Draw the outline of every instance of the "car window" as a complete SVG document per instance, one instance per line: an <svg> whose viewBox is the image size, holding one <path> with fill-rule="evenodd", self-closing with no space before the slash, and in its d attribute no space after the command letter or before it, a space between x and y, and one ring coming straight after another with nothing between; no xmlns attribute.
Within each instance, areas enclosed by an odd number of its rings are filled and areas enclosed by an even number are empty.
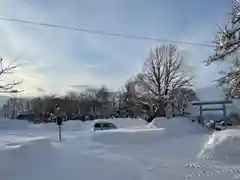
<svg viewBox="0 0 240 180"><path fill-rule="evenodd" d="M110 123L107 123L103 124L103 127L106 128L114 128L116 127L112 124Z"/></svg>
<svg viewBox="0 0 240 180"><path fill-rule="evenodd" d="M101 128L101 124L99 123L98 123L94 125L94 127L99 128Z"/></svg>

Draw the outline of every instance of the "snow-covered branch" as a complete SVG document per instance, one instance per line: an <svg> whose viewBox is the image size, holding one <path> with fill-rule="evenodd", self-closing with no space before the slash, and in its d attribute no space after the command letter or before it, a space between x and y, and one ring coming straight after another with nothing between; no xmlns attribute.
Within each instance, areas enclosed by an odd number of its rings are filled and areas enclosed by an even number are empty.
<svg viewBox="0 0 240 180"><path fill-rule="evenodd" d="M223 60L225 59L234 53L237 52L240 47L240 2L237 0L232 0L232 9L230 13L229 14L229 22L225 25L224 29L220 28L220 30L217 35L214 42L215 44L215 50L213 55L209 57L207 61L207 65L211 64L213 62Z"/></svg>
<svg viewBox="0 0 240 180"><path fill-rule="evenodd" d="M16 87L20 84L22 83L19 81L15 81L15 82L3 84L0 84L0 93L17 93L23 91L21 90L15 89L15 87ZM13 73L13 72L18 66L19 65L15 65L13 64L17 61L15 60L11 62L6 66L4 66L3 61L2 57L1 59L0 57L0 76L5 76L3 75L8 74Z"/></svg>

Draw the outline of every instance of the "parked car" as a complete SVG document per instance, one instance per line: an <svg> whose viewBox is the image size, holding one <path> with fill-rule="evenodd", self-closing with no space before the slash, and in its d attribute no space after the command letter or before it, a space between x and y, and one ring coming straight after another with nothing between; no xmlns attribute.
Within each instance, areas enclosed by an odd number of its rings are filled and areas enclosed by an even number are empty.
<svg viewBox="0 0 240 180"><path fill-rule="evenodd" d="M117 128L113 123L109 122L97 122L93 124L93 131L104 130L106 130L117 129Z"/></svg>

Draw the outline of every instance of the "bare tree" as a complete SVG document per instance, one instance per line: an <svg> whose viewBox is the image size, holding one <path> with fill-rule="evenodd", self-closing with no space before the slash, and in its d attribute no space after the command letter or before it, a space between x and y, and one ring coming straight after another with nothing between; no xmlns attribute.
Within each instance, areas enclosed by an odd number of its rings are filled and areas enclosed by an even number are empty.
<svg viewBox="0 0 240 180"><path fill-rule="evenodd" d="M186 107L187 109L188 103L188 102L192 101L199 100L196 94L193 89L187 88L178 88L172 92L173 94L171 95L172 99L171 103L168 105L172 106L169 108L172 108L172 113L176 115L176 114L181 115L183 115L185 112Z"/></svg>
<svg viewBox="0 0 240 180"><path fill-rule="evenodd" d="M22 83L20 81L16 81L11 83L6 83L0 84L0 93L17 93L21 91L19 90L14 88L18 85ZM12 62L5 66L4 67L3 60L4 59L0 58L0 76L3 77L4 75L13 73L13 72L18 66L19 65L15 65L13 64L17 61L16 60L12 61Z"/></svg>
<svg viewBox="0 0 240 180"><path fill-rule="evenodd" d="M137 98L136 93L135 86L136 84L135 79L132 79L127 82L122 90L119 95L119 109L122 116L132 116L139 115L140 111L139 105L138 100L139 102L139 98Z"/></svg>
<svg viewBox="0 0 240 180"><path fill-rule="evenodd" d="M172 98L170 96L174 94L172 92L179 88L191 86L191 81L194 77L188 73L188 69L185 67L183 67L182 58L178 52L176 47L170 44L171 45L164 45L158 46L153 50L150 53L144 64L142 73L138 75L136 80L136 84L140 97L147 97L148 103L154 105L157 110L161 115L165 115L167 101Z"/></svg>

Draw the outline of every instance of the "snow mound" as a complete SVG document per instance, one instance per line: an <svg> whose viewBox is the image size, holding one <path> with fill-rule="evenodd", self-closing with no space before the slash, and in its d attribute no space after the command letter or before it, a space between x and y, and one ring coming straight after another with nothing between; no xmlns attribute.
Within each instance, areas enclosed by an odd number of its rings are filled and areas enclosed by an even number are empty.
<svg viewBox="0 0 240 180"><path fill-rule="evenodd" d="M153 121L148 124L148 127L151 128L158 128L159 127L164 128L164 125L162 124L167 123L165 122L170 120L165 117L159 117L154 119L153 120Z"/></svg>
<svg viewBox="0 0 240 180"><path fill-rule="evenodd" d="M118 129L114 130L98 131L94 132L93 137L92 135L92 140L98 142L106 144L144 144L154 142L158 142L163 136L159 135L164 133L164 129L157 128L155 129L149 129L145 128L147 129Z"/></svg>
<svg viewBox="0 0 240 180"><path fill-rule="evenodd" d="M37 131L45 131L43 132L47 131L51 132L52 131L56 131L58 127L57 127L56 123L49 123L43 124L45 123L41 123L39 124L33 124L29 125L32 130Z"/></svg>
<svg viewBox="0 0 240 180"><path fill-rule="evenodd" d="M71 121L64 122L63 127L64 130L75 131L84 130L91 129L90 125L88 124L90 123L85 123L79 120L69 120Z"/></svg>
<svg viewBox="0 0 240 180"><path fill-rule="evenodd" d="M96 122L107 121L112 123L116 125L118 129L119 128L130 128L139 127L146 126L147 124L147 122L146 121L142 119L138 119L124 118L115 118L113 119L100 119L94 120L94 124Z"/></svg>
<svg viewBox="0 0 240 180"><path fill-rule="evenodd" d="M5 119L0 119L0 130L24 130L28 128L30 124L28 121L22 120Z"/></svg>
<svg viewBox="0 0 240 180"><path fill-rule="evenodd" d="M228 130L221 131L217 132L214 132L209 138L206 143L205 143L203 148L198 155L199 158L216 160L220 160L227 161L225 160L237 161L239 162L240 158L239 156L240 152L240 133L239 129L230 129Z"/></svg>
<svg viewBox="0 0 240 180"><path fill-rule="evenodd" d="M64 122L62 126L62 130L65 131L77 131L90 130L91 128L91 127L90 123L85 123L81 121L77 120L70 120L65 122ZM33 124L29 126L37 131L57 131L58 129L58 127L56 123L45 123L47 124L42 123L40 124Z"/></svg>
<svg viewBox="0 0 240 180"><path fill-rule="evenodd" d="M33 152L41 151L44 149L48 149L52 146L51 139L46 137L21 137L11 136L7 136L3 138L5 139L0 139L0 151L5 150L10 150L18 152L21 151L26 153L27 151L31 151L36 150Z"/></svg>
<svg viewBox="0 0 240 180"><path fill-rule="evenodd" d="M92 139L93 141L102 143L107 144L141 144L155 142L160 139L159 134L160 133L162 134L164 129L160 128L156 128L152 129L148 128L148 125L146 121L142 119L121 118L117 118L115 119L102 119L94 120L94 124L96 122L101 122L106 121L115 124L118 129L101 131L97 131L93 133Z"/></svg>
<svg viewBox="0 0 240 180"><path fill-rule="evenodd" d="M9 142L5 141L6 142L1 142L0 151L0 159L1 163L5 164L4 162L8 163L11 162L12 158L14 157L14 161L25 162L28 160L31 160L35 158L37 159L43 155L44 154L49 152L52 148L52 144L50 139L45 137L37 137L33 138L29 137L24 137L26 138L21 138L14 141L14 140L9 139ZM9 166L11 166L10 163Z"/></svg>
<svg viewBox="0 0 240 180"><path fill-rule="evenodd" d="M85 122L80 121L76 120L71 120L64 122L62 127L63 131L80 131L91 130L92 128L93 123L100 121L106 121L110 122L114 124L119 128L141 128L145 126L146 127L147 126L147 122L145 120L141 119L121 118L116 118L114 119L98 119L93 121ZM47 123L35 124L31 123L26 120L20 120L4 119L0 119L0 131L3 130L25 130L27 129L37 131L47 131L51 132L52 131L56 131L58 127L57 127L56 123Z"/></svg>
<svg viewBox="0 0 240 180"><path fill-rule="evenodd" d="M183 117L179 117L168 119L164 117L159 117L161 118L156 118L150 123L149 124L149 128L162 128L166 129L166 132L169 133L173 134L177 134L194 133L199 133L206 132L203 127L196 123L191 121L189 118Z"/></svg>
<svg viewBox="0 0 240 180"><path fill-rule="evenodd" d="M56 156L56 152L55 152L52 144L49 138L42 137L38 137L32 138L27 137L24 139L15 141L5 144L5 148L0 148L0 162L5 166L1 166L0 171L1 177L5 177L2 179L21 179L21 180L29 178L32 179L39 179L40 173L45 173L40 170L50 162L46 160L48 159L54 161Z"/></svg>

